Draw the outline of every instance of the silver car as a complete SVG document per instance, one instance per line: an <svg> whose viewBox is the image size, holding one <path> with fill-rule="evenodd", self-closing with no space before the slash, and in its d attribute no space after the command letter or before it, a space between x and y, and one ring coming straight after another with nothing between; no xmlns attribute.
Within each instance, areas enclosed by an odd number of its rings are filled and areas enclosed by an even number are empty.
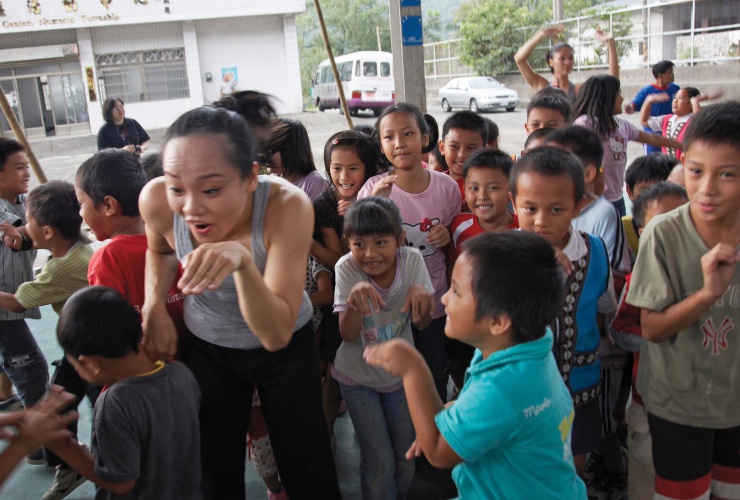
<svg viewBox="0 0 740 500"><path fill-rule="evenodd" d="M439 90L439 96L443 110L448 113L454 108L467 108L476 113L484 111L505 108L507 112L513 112L520 100L517 92L508 88L492 77L481 76L479 77L468 77L454 78Z"/></svg>

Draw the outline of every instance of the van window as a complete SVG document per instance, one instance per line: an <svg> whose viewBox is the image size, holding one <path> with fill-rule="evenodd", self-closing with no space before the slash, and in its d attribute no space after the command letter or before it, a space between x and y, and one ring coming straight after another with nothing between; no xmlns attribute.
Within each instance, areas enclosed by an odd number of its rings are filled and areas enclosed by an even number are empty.
<svg viewBox="0 0 740 500"><path fill-rule="evenodd" d="M391 72L391 67L390 63L386 62L381 62L380 67L380 76L385 77L386 77L390 76Z"/></svg>
<svg viewBox="0 0 740 500"><path fill-rule="evenodd" d="M326 66L327 67L322 68L322 73L321 82L324 83L330 83L334 82L334 76L332 71L330 67Z"/></svg>
<svg viewBox="0 0 740 500"><path fill-rule="evenodd" d="M371 76L373 77L378 75L377 64L376 62L364 62L363 65L363 72L364 76Z"/></svg>
<svg viewBox="0 0 740 500"><path fill-rule="evenodd" d="M346 62L339 65L338 69L340 74L341 80L345 82L347 81L351 81L352 77L352 68L353 62Z"/></svg>
<svg viewBox="0 0 740 500"><path fill-rule="evenodd" d="M362 76L361 73L361 64L359 60L357 62L356 60L355 71L355 76Z"/></svg>

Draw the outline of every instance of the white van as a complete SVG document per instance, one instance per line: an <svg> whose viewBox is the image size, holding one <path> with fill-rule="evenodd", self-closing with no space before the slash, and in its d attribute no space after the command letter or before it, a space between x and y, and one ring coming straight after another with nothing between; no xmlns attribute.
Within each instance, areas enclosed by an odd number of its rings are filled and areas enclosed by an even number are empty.
<svg viewBox="0 0 740 500"><path fill-rule="evenodd" d="M392 66L392 54L387 52L373 51L362 51L336 57L335 61L342 81L346 100L351 115L356 116L359 110L372 110L375 116L379 116L383 108L395 104L395 89ZM314 103L320 111L333 108L341 108L339 98L338 90L330 63L328 58L318 66L313 83L312 96Z"/></svg>

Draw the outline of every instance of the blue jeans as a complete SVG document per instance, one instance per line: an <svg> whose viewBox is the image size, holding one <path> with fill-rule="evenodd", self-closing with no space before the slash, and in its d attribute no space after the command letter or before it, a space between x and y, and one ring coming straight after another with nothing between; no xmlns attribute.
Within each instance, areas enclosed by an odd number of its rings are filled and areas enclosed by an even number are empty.
<svg viewBox="0 0 740 500"><path fill-rule="evenodd" d="M391 393L380 393L368 387L359 385L355 386L340 384L341 392L352 420L359 443L361 456L361 486L363 500L383 500L404 499L413 480L415 466L413 460L407 460L404 455L415 439L415 433L403 387Z"/></svg>
<svg viewBox="0 0 740 500"><path fill-rule="evenodd" d="M46 392L49 377L47 363L32 334L25 321L24 319L0 321L0 358L3 369L16 388L24 407L32 407Z"/></svg>

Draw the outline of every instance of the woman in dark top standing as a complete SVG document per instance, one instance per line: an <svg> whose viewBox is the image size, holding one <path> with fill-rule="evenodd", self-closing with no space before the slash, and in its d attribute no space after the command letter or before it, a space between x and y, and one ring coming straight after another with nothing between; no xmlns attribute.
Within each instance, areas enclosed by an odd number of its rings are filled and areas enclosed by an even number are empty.
<svg viewBox="0 0 740 500"><path fill-rule="evenodd" d="M103 105L103 116L106 122L100 129L98 133L97 144L98 150L109 148L114 148L123 149L132 153L139 155L147 149L150 137L139 123L135 120L125 117L124 102L119 98L112 97L106 99Z"/></svg>

